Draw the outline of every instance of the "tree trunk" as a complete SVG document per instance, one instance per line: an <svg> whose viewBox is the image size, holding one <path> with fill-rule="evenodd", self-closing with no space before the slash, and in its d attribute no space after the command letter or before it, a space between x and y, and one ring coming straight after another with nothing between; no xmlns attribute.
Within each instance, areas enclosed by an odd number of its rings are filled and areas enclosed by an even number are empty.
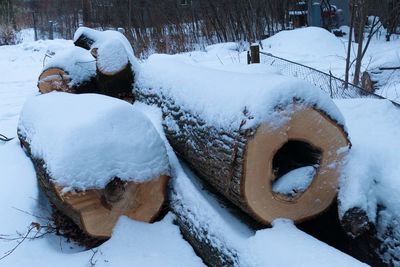
<svg viewBox="0 0 400 267"><path fill-rule="evenodd" d="M340 148L349 146L347 135L343 129L321 111L309 107L305 108L296 103L295 111L287 123L277 129L266 122L246 130L242 129L247 120L241 121L239 129L232 131L212 125L198 116L176 105L174 100L167 97L159 90L148 90L137 87L135 91L138 100L148 104L155 104L162 108L163 113L164 127L167 137L175 151L184 159L201 178L208 182L220 193L245 212L263 224L270 224L274 219L282 217L289 218L297 222L310 218L324 211L335 200L339 173L337 168L329 168L330 164L340 162L341 156L335 152ZM297 168L318 165L313 181L309 188L303 192L290 196L272 192L272 184L285 174Z"/></svg>
<svg viewBox="0 0 400 267"><path fill-rule="evenodd" d="M111 237L112 230L118 219L122 214L136 220L147 222L153 222L159 215L166 198L166 188L170 177L162 175L158 178L145 183L123 182L117 178L113 179L105 188L100 190L94 189L78 192L74 191L63 193L63 188L52 182L52 178L45 168L45 162L41 159L32 156L29 143L23 137L19 135L21 145L29 157L31 158L36 171L39 185L53 205L63 214L69 218L82 230L91 237L99 239L106 239Z"/></svg>

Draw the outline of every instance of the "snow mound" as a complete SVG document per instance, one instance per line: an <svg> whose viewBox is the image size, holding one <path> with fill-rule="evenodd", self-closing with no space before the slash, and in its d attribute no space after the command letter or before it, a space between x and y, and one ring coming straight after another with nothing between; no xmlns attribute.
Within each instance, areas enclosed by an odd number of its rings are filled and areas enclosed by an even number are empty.
<svg viewBox="0 0 400 267"><path fill-rule="evenodd" d="M177 105L185 110L189 110L206 121L216 126L238 129L242 120L246 121L243 129L252 127L266 121L280 123L283 118L282 113L276 110L277 106L285 107L291 105L294 98L300 99L301 103L306 106L314 106L323 111L340 124L344 126L344 119L332 100L320 90L306 82L295 78L291 78L273 73L261 73L250 65L243 65L241 73L238 68L233 71L224 71L205 67L181 56L152 55L141 67L136 85L140 91L146 94L159 94L173 99Z"/></svg>
<svg viewBox="0 0 400 267"><path fill-rule="evenodd" d="M58 52L53 56L46 61L44 66L44 70L52 68L60 68L67 72L71 78L70 85L71 86L77 85L85 81L89 80L96 75L96 65L94 57L90 53L90 52L82 48L78 47L70 47Z"/></svg>
<svg viewBox="0 0 400 267"><path fill-rule="evenodd" d="M102 253L95 259L99 262L95 266L153 266L174 267L179 266L202 267L204 265L199 257L197 257L192 247L181 238L181 234L179 228L173 222L175 218L174 214L169 213L162 221L150 224L132 220L126 217L121 217L115 227L111 239L98 248Z"/></svg>
<svg viewBox="0 0 400 267"><path fill-rule="evenodd" d="M280 54L295 54L300 57L307 55L316 57L339 56L345 56L345 48L341 40L325 29L318 27L308 27L292 30L282 31L271 37L262 41L262 45L263 49L273 54L275 53Z"/></svg>
<svg viewBox="0 0 400 267"><path fill-rule="evenodd" d="M127 181L143 182L157 177L161 174L168 174L169 164L164 143L154 127L144 114L128 103L117 99L100 95L90 94L75 95L64 93L51 93L30 98L24 105L20 118L18 131L30 144L32 153L35 158L43 159L47 170L56 183L69 189L77 189L84 190L92 188L103 188L112 178L117 177Z"/></svg>

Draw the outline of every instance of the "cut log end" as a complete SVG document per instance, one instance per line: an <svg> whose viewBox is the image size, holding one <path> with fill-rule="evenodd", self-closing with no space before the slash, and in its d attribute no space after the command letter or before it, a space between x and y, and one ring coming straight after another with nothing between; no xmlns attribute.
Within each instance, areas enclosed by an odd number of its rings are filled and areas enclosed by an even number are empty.
<svg viewBox="0 0 400 267"><path fill-rule="evenodd" d="M69 86L70 80L70 79L67 73L63 70L59 68L49 68L51 69L44 70L39 77L38 84L38 86L40 93L48 93L53 91L57 91L68 92L73 93L73 89Z"/></svg>
<svg viewBox="0 0 400 267"><path fill-rule="evenodd" d="M32 160L37 174L39 185L54 206L63 214L68 217L86 234L92 238L96 238L103 240L111 237L112 231L119 217L123 215L135 220L146 222L152 222L158 218L166 199L166 191L169 177L165 175L160 175L159 177L143 183L125 182L117 178L112 180L104 189L92 189L78 192L74 191L69 191L63 194L63 187L56 185L44 167L45 163L43 160L32 157L29 144L22 136L19 136L21 145Z"/></svg>
<svg viewBox="0 0 400 267"><path fill-rule="evenodd" d="M89 190L82 192L69 192L61 195L62 188L55 187L56 192L61 201L79 215L79 224L84 231L90 236L100 238L111 238L112 230L119 217L123 215L133 219L145 222L151 222L155 220L160 212L166 197L166 189L169 177L163 175L158 178L148 182L142 183L124 182L119 179L114 179L108 184L104 190Z"/></svg>
<svg viewBox="0 0 400 267"><path fill-rule="evenodd" d="M248 210L262 223L271 224L274 219L283 217L291 219L296 223L313 217L327 209L336 198L339 174L339 168L334 164L340 164L343 155L339 153L341 149L350 145L347 136L337 124L322 113L312 108L301 108L294 113L288 122L278 128L272 127L266 123L262 124L257 130L255 135L248 142L246 152L242 190ZM304 190L300 191L293 190L290 194L275 193L272 189L273 183L289 172L306 167L315 167L312 180ZM298 177L302 180L306 177Z"/></svg>
<svg viewBox="0 0 400 267"><path fill-rule="evenodd" d="M50 68L43 71L39 77L38 84L39 92L43 94L55 91L73 93L97 93L98 91L96 84L95 76L90 78L90 79L83 81L78 84L72 85L71 82L71 78L69 74L63 69L54 67L55 68Z"/></svg>

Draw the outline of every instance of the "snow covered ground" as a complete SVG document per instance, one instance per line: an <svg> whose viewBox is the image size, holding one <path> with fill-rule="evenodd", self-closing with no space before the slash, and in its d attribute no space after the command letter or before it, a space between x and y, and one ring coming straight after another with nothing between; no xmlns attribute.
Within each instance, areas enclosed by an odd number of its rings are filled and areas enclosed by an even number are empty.
<svg viewBox="0 0 400 267"><path fill-rule="evenodd" d="M111 239L96 249L85 251L52 233L38 239L26 240L10 255L0 261L0 266L91 266L93 262L98 266L203 266L202 262L181 235L178 228L173 222L173 215L169 214L162 221L152 224L146 224L121 218ZM338 100L337 103L346 120L353 146L345 172L343 183L349 183L348 192L343 191L342 196L352 204L360 203L367 205L372 214L378 203L389 205L396 214L400 209L400 204L396 198L400 193L400 183L398 177L398 168L400 144L398 140L399 128L398 110L386 101L378 100ZM33 166L20 147L17 139L7 143L0 142L0 209L2 216L0 223L0 258L17 245L20 240L9 240L26 233L33 221L45 225L49 214L48 203L38 190ZM0 133L15 138L20 111L27 98L37 94L37 78L42 68L46 50L60 51L73 45L71 41L56 40L52 41L25 42L21 45L0 47ZM327 263L344 262L351 267L359 263L355 260L299 231L291 224L285 221L279 221L274 228L259 231L254 235L248 232L240 237L246 240L247 250L256 260L249 265L262 266L265 259L270 258L272 266L320 266ZM344 60L340 54L345 45L343 40L328 38L329 43L320 46L334 46L338 54L315 54L326 52L323 48L306 49L296 52L296 41L290 35L285 37L287 46L271 44L269 48L273 54L291 59L325 70L330 70L339 76L344 67ZM211 46L204 51L191 52L184 55L198 63L211 68L235 71L243 71L242 64L246 64L245 54L237 44L229 43ZM385 50L398 55L399 41L386 44L382 39L371 45L371 56L375 56L374 63L390 54L377 56L372 52L380 50L385 45L391 46ZM181 186L193 186L188 176L181 172L183 177ZM263 73L261 66L244 69L249 72ZM287 244L294 240L300 241L287 248ZM259 250L260 246L269 251L268 255ZM280 247L286 247L284 256ZM368 201L362 198L368 196ZM372 49L375 45L380 48Z"/></svg>

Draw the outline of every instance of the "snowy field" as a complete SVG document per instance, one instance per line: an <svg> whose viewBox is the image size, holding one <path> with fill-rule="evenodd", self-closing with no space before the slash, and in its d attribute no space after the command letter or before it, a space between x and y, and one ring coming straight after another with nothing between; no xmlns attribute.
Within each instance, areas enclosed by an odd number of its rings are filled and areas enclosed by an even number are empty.
<svg viewBox="0 0 400 267"><path fill-rule="evenodd" d="M178 228L174 223L174 215L170 213L161 221L153 224L146 224L121 218L114 230L113 237L96 249L85 251L54 233L49 233L39 238L34 238L37 228L32 230L24 241L13 251L27 231L32 228L31 223L36 222L44 226L49 222L50 211L47 201L39 191L33 166L20 147L18 139L5 143L0 141L0 210L2 214L0 224L0 259L0 266L189 266L204 266L191 247L182 237ZM340 196L349 206L360 205L369 211L370 220L374 220L378 204L385 204L393 214L400 214L400 183L399 174L400 128L400 111L386 100L335 100L344 116L353 146L347 162L341 183L347 189L340 192ZM231 229L220 229L224 221L217 215L224 211L192 182L190 173L180 166L171 149L169 150L176 186L185 188L195 201L200 201L198 205L214 217L216 226L226 237L226 241L241 247L237 249L247 255L249 260L242 264L250 266L265 266L266 261L272 266L357 266L362 264L358 261L300 231L288 221L277 221L273 228L252 232L245 229L239 233ZM56 40L32 42L27 41L19 45L0 47L0 133L15 138L20 112L26 100L38 93L36 85L47 50L57 52L73 45L71 41ZM307 49L306 39L302 45L297 44L298 32L282 33L264 42L264 49L276 55L288 58L342 76L344 66L345 40L329 36L322 43L314 39L307 42L314 47ZM246 55L237 51L237 45L232 43L209 46L206 51L186 53L182 56L212 69L263 73L263 65L245 69ZM399 63L400 39L387 44L383 39L372 42L369 52L370 64L382 65L389 61ZM39 231L39 235L46 233L44 228Z"/></svg>

